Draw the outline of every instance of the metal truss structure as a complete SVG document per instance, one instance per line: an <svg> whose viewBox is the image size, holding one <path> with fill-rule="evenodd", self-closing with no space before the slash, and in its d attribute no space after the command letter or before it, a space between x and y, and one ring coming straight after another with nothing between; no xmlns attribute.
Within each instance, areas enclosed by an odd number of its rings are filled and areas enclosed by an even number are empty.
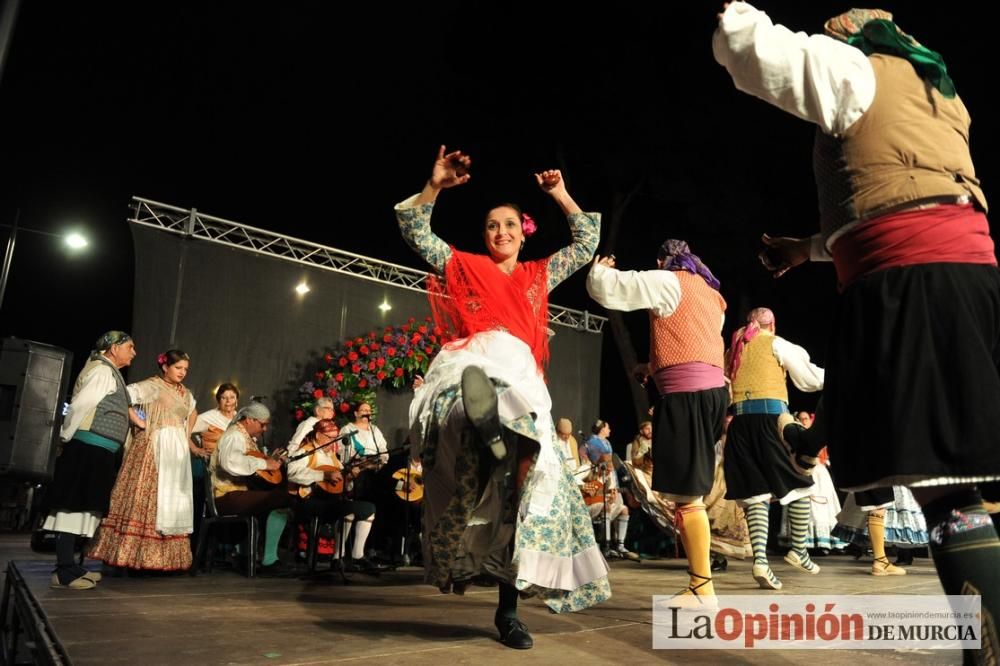
<svg viewBox="0 0 1000 666"><path fill-rule="evenodd" d="M129 222L186 237L193 238L284 260L328 270L379 283L422 292L427 272L371 258L201 213L194 209L185 209L138 197L132 197ZM549 323L600 334L607 319L587 312L549 304Z"/></svg>

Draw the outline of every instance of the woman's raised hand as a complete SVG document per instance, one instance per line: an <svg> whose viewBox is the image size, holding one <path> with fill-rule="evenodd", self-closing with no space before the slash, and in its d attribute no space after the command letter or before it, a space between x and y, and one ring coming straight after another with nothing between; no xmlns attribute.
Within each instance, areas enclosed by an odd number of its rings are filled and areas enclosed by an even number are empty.
<svg viewBox="0 0 1000 666"><path fill-rule="evenodd" d="M454 151L446 153L446 148L443 144L439 149L438 155L433 167L429 185L436 189L445 189L466 183L471 177L468 172L471 165L471 158L460 151Z"/></svg>
<svg viewBox="0 0 1000 666"><path fill-rule="evenodd" d="M540 173L535 173L536 181L542 190L554 197L566 193L565 183L562 178L560 170L555 169L553 170L546 170Z"/></svg>

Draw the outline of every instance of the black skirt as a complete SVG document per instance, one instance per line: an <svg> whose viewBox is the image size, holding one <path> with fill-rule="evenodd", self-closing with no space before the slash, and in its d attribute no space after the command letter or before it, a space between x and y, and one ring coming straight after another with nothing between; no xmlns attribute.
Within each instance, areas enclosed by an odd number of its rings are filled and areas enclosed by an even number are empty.
<svg viewBox="0 0 1000 666"><path fill-rule="evenodd" d="M776 414L746 414L735 416L730 423L727 432L724 460L724 471L727 488L726 499L740 500L768 494L780 499L796 489L812 487L814 480L810 477L799 474L794 470L784 447L778 437Z"/></svg>
<svg viewBox="0 0 1000 666"><path fill-rule="evenodd" d="M660 397L654 410L653 419L652 451L653 463L652 488L657 491L686 496L708 495L713 485L715 465L715 444L721 436L728 402L728 390L724 387L699 391L665 394Z"/></svg>
<svg viewBox="0 0 1000 666"><path fill-rule="evenodd" d="M109 508L111 494L117 475L121 451L114 453L100 447L84 443L74 439L63 444L61 452L56 461L53 481L47 487L42 505L49 514L59 511L72 513L90 511L106 514Z"/></svg>
<svg viewBox="0 0 1000 666"><path fill-rule="evenodd" d="M1000 272L993 266L940 263L894 268L867 275L847 288L836 305L824 394L828 425L830 454L841 487L865 486L891 476L908 475L952 477L1000 476Z"/></svg>
<svg viewBox="0 0 1000 666"><path fill-rule="evenodd" d="M894 502L894 492L892 487L879 487L864 491L859 491L854 494L855 502L858 507L871 506L878 506Z"/></svg>

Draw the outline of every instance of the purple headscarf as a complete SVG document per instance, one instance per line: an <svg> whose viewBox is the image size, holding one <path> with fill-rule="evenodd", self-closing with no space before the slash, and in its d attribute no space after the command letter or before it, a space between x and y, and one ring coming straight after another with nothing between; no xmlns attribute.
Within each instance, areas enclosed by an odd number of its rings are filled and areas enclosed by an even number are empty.
<svg viewBox="0 0 1000 666"><path fill-rule="evenodd" d="M676 271L683 270L698 275L704 279L707 284L715 290L719 290L720 282L698 256L692 253L687 243L681 240L668 239L659 247L658 258L665 262L664 269Z"/></svg>

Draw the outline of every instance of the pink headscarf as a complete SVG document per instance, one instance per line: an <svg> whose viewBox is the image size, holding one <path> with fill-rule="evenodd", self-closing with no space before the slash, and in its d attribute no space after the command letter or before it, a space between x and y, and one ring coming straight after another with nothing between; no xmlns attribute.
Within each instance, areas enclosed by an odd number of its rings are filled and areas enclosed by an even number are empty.
<svg viewBox="0 0 1000 666"><path fill-rule="evenodd" d="M727 361L730 382L734 380L741 363L741 356L746 345L760 332L761 328L772 326L775 322L774 312L765 307L759 307L750 311L747 316L747 324L736 331L733 335Z"/></svg>

